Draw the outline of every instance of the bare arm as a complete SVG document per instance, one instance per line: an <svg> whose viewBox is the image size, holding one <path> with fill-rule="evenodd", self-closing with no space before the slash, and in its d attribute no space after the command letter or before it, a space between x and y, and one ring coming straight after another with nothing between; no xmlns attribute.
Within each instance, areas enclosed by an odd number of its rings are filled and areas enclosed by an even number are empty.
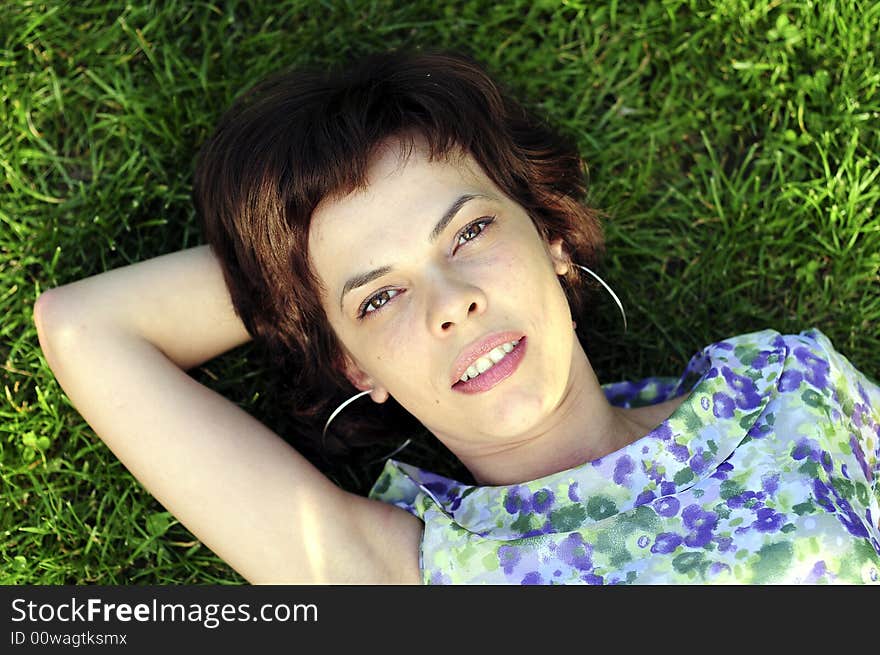
<svg viewBox="0 0 880 655"><path fill-rule="evenodd" d="M422 523L401 509L340 490L276 434L232 402L190 378L184 371L248 341L250 337L233 310L217 260L205 245L116 269L45 292L35 305L35 319L41 346L57 380L86 421L138 480L198 538L252 583L392 583L419 582L418 548Z"/></svg>

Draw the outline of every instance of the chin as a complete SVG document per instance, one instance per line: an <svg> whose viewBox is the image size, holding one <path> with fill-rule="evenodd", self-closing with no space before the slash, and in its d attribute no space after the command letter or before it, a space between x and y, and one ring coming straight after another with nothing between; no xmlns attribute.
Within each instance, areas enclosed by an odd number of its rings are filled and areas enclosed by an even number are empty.
<svg viewBox="0 0 880 655"><path fill-rule="evenodd" d="M495 407L491 408L487 413L488 420L479 422L488 424L486 432L505 437L515 437L531 430L550 414L551 404L531 394L512 394Z"/></svg>

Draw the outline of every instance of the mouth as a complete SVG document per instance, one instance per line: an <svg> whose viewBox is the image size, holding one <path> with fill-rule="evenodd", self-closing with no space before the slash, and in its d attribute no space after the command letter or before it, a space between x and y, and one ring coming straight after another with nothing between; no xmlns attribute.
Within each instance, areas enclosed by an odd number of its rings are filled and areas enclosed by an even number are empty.
<svg viewBox="0 0 880 655"><path fill-rule="evenodd" d="M487 391L512 375L518 368L525 354L527 346L527 338L522 336L516 346L499 361L479 375L466 381L459 381L452 385L452 390L462 393L469 394L481 393Z"/></svg>

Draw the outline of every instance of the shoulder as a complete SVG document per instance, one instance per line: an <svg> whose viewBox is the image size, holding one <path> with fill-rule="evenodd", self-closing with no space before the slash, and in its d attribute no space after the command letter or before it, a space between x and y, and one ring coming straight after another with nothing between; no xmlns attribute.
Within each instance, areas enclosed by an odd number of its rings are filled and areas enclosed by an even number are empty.
<svg viewBox="0 0 880 655"><path fill-rule="evenodd" d="M816 327L810 327L799 332L786 334L772 329L768 329L737 335L708 346L704 352L711 352L725 361L733 360L738 366L744 369L764 367L771 353L778 353L784 361L781 387L790 386L793 379L804 380L821 390L831 387L832 392L836 387L863 386L862 396L869 396L868 386L877 389L877 383L868 375L857 369L824 332Z"/></svg>
<svg viewBox="0 0 880 655"><path fill-rule="evenodd" d="M848 407L855 403L862 403L875 414L880 410L880 388L874 378L854 366L851 362L820 329L812 327L795 335L788 335L787 340L790 350L790 370L798 373L820 392L828 390L839 402Z"/></svg>

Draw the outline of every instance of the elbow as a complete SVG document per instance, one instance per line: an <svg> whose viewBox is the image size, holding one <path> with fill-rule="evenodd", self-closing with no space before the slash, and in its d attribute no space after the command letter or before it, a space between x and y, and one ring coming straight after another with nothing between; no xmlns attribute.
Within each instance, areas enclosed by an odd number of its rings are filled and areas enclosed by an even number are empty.
<svg viewBox="0 0 880 655"><path fill-rule="evenodd" d="M53 341L64 323L59 293L55 290L49 289L40 294L34 304L32 320L35 326L40 347L50 368L54 368L53 363L55 359L53 351Z"/></svg>
<svg viewBox="0 0 880 655"><path fill-rule="evenodd" d="M34 303L33 310L33 321L38 327L42 320L42 316L47 312L46 307L50 301L52 289L44 291L39 295Z"/></svg>
<svg viewBox="0 0 880 655"><path fill-rule="evenodd" d="M50 355L49 340L49 330L48 326L51 321L52 308L54 295L51 289L41 293L34 304L33 322L37 329L37 338L40 343L40 347L47 362L49 362ZM49 366L51 369L52 365L50 362Z"/></svg>
<svg viewBox="0 0 880 655"><path fill-rule="evenodd" d="M58 293L56 289L49 289L41 293L37 298L33 307L33 314L32 318L41 341L46 332L53 320L57 319L58 301Z"/></svg>
<svg viewBox="0 0 880 655"><path fill-rule="evenodd" d="M41 346L43 348L46 335L46 327L47 315L50 311L49 307L51 304L51 289L41 293L36 300L33 306L33 312L32 319L37 331L38 338Z"/></svg>

